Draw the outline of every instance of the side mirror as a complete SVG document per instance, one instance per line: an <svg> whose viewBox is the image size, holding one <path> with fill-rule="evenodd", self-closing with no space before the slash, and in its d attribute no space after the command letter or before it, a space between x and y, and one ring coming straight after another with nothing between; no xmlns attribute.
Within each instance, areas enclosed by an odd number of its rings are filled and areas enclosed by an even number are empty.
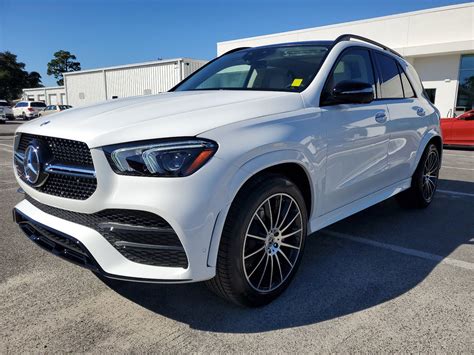
<svg viewBox="0 0 474 355"><path fill-rule="evenodd" d="M344 104L364 104L372 102L374 99L374 91L372 85L368 83L353 81L340 81L332 90L325 101L325 104L329 105Z"/></svg>

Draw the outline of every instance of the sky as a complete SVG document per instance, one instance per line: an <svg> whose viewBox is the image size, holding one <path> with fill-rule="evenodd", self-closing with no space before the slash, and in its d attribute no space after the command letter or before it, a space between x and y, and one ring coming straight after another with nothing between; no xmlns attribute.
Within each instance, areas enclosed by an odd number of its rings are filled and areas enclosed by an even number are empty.
<svg viewBox="0 0 474 355"><path fill-rule="evenodd" d="M46 75L47 64L57 50L66 50L76 55L83 69L88 69L162 59L184 57L209 60L216 56L216 42L241 38L326 25L462 3L469 1L429 0L354 0L350 1L284 0L194 0L155 0L0 0L0 52L8 50L18 56L18 60L26 64L26 70L40 72L44 86L56 86L55 78Z"/></svg>

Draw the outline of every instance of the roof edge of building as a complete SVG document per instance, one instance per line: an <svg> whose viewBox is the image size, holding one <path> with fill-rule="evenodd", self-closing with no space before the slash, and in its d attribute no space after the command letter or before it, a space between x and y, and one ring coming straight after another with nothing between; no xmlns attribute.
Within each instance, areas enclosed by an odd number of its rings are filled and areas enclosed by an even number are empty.
<svg viewBox="0 0 474 355"><path fill-rule="evenodd" d="M161 60L143 62L113 66L82 70L78 71L63 73L63 76L78 75L78 74L98 72L104 71L115 70L130 68L138 67L142 67L160 64L166 64L175 62L180 61L190 61L203 62L207 62L207 60L190 58L186 57L180 57L176 58Z"/></svg>
<svg viewBox="0 0 474 355"><path fill-rule="evenodd" d="M64 86L51 86L49 87L43 87L31 88L27 88L21 89L24 91L42 90L49 90L60 89L64 89Z"/></svg>
<svg viewBox="0 0 474 355"><path fill-rule="evenodd" d="M230 40L217 42L217 46L224 44L238 43L244 41L277 37L283 35L287 35L303 33L316 30L323 30L335 28L350 25L362 24L367 23L383 21L387 20L406 17L435 12L444 11L467 7L474 7L474 2L467 2L465 3L457 4L426 9L383 16L339 23L327 25L311 27L297 30L286 31L255 36Z"/></svg>

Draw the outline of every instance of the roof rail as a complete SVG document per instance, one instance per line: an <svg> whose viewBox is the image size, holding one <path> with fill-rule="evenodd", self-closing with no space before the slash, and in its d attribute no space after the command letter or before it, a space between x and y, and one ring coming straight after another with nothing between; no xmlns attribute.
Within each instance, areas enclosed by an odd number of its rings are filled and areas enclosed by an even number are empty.
<svg viewBox="0 0 474 355"><path fill-rule="evenodd" d="M375 45L396 55L403 58L403 56L399 53L388 47L380 43L364 37L362 36L357 35L353 34L343 34L336 38L336 39L333 44L334 47L337 43L344 41L350 41L351 39L355 39L369 43Z"/></svg>

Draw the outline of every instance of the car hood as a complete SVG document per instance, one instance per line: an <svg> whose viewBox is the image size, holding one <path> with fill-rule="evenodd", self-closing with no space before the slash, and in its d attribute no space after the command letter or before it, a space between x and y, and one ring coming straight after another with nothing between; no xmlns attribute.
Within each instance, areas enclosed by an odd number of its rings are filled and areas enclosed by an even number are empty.
<svg viewBox="0 0 474 355"><path fill-rule="evenodd" d="M57 137L82 141L88 144L90 148L116 143L167 137L194 136L217 127L248 119L301 109L305 106L300 94L284 92L212 90L206 91L173 92L149 96L135 97L109 101L91 106L71 109L46 117L37 119L21 126L17 132Z"/></svg>

